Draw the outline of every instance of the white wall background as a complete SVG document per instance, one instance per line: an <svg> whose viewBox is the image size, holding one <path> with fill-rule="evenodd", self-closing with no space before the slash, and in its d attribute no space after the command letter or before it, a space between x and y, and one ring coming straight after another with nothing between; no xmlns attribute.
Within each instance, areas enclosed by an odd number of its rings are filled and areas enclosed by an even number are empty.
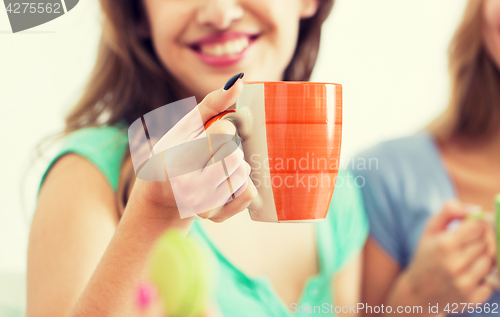
<svg viewBox="0 0 500 317"><path fill-rule="evenodd" d="M411 133L421 128L445 107L448 94L446 51L450 39L463 11L465 0L338 0L333 12L325 27L320 58L313 80L341 83L344 89L344 123L343 158L347 159L355 152L378 141ZM37 187L46 158L32 169L23 188L24 198L20 197L23 174L30 164L30 152L43 136L59 131L63 128L63 116L76 101L94 62L99 34L99 18L97 0L82 1L69 13L58 19L28 31L12 35L6 12L0 8L0 148L2 152L0 159L3 174L0 178L0 272L23 273L26 267L27 238L29 227L28 220L34 208Z"/></svg>

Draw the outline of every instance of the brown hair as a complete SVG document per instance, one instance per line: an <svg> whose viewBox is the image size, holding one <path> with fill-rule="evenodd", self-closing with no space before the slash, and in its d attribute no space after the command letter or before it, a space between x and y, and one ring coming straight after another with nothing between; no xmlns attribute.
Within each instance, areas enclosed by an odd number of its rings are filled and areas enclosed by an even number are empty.
<svg viewBox="0 0 500 317"><path fill-rule="evenodd" d="M123 0L117 5L116 1L108 0L100 0L101 6L104 15L103 30L96 63L82 98L67 116L64 135L85 127L104 125L114 125L122 121L129 125L138 118L158 107L177 100L178 83L168 71L160 63L154 51L151 41L140 36L140 25L145 17L141 2L136 0ZM305 81L309 80L318 56L322 25L328 16L333 6L334 0L319 0L319 8L314 16L300 21L299 35L295 52L291 62L284 72L284 80L295 81ZM126 202L134 177L129 150L124 159L119 185L119 200Z"/></svg>
<svg viewBox="0 0 500 317"><path fill-rule="evenodd" d="M449 71L451 82L451 95L448 108L433 126L439 139L454 139L479 141L479 138L486 140L498 131L498 121L500 117L500 71L487 50L483 33L485 25L484 16L484 0L469 0L462 20L454 35L449 48Z"/></svg>

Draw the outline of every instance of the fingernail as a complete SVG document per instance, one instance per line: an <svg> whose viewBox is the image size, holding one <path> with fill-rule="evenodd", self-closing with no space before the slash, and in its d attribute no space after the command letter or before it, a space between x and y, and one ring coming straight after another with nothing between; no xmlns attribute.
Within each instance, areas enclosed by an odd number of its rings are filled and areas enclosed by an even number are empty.
<svg viewBox="0 0 500 317"><path fill-rule="evenodd" d="M224 90L228 90L235 84L237 80L243 78L244 74L243 72L240 73L235 75L229 79L226 83L224 87Z"/></svg>
<svg viewBox="0 0 500 317"><path fill-rule="evenodd" d="M154 295L154 291L151 285L147 284L141 284L138 289L137 294L137 303L138 307L142 310L145 310L151 303Z"/></svg>

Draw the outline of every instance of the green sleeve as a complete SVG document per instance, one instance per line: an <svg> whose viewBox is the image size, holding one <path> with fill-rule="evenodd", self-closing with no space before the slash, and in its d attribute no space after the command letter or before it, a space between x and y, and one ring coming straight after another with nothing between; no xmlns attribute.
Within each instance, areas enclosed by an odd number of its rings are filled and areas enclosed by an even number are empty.
<svg viewBox="0 0 500 317"><path fill-rule="evenodd" d="M99 169L109 182L113 190L117 192L120 171L123 158L125 153L128 148L128 141L127 130L121 125L116 126L107 126L83 128L72 133L65 137L59 151L49 164L42 177L39 188L40 188L48 173L57 160L66 154L71 153L77 154L87 159Z"/></svg>

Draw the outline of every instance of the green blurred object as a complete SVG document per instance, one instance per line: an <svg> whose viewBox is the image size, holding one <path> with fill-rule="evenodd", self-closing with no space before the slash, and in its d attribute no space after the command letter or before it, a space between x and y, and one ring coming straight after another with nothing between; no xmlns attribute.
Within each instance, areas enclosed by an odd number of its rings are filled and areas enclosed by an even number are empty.
<svg viewBox="0 0 500 317"><path fill-rule="evenodd" d="M479 212L476 212L469 214L466 216L466 220L484 220L486 216L486 213L483 211Z"/></svg>
<svg viewBox="0 0 500 317"><path fill-rule="evenodd" d="M157 288L165 308L165 313L171 317L196 317L201 316L207 305L212 282L213 270L213 266L207 252L191 237L184 238L182 233L177 230L169 230L160 237L153 249L149 273L150 278Z"/></svg>

